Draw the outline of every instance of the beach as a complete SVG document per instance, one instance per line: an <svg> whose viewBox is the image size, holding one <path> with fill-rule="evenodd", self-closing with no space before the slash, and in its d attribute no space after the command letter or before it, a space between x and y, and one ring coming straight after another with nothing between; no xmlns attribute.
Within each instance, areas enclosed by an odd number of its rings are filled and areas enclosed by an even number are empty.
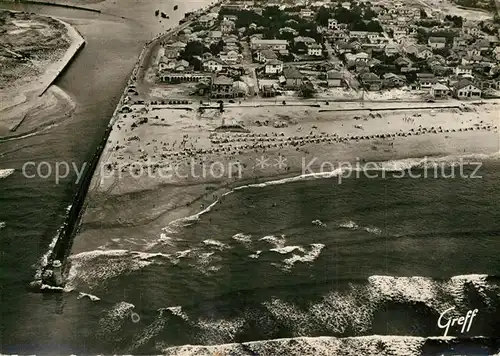
<svg viewBox="0 0 500 356"><path fill-rule="evenodd" d="M402 159L496 153L499 149L497 102L473 103L449 102L432 105L426 103L406 104L377 102L365 103L323 104L319 107L274 105L257 107L226 104L222 114L217 108L200 110L196 108L185 110L172 107L158 109L154 105L127 113L120 113L112 131L91 184L81 230L75 239L73 249L75 253L98 247L103 241L93 237L92 225L110 226L109 240L124 233L126 229L143 227L149 233L175 220L195 214L217 201L218 197L239 186L307 174L321 176L337 169L341 163L362 166L368 162L398 161ZM244 131L236 133L221 127L223 122L227 126L240 124ZM132 204L124 203L130 199L134 199Z"/></svg>

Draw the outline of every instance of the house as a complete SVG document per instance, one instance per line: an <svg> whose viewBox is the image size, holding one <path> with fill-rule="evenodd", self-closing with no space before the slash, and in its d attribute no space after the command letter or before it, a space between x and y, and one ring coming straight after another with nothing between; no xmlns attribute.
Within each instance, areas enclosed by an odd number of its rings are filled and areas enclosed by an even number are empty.
<svg viewBox="0 0 500 356"><path fill-rule="evenodd" d="M291 35L296 36L298 35L298 31L290 27L284 27L279 29L279 33L282 34L286 32L286 33L290 33Z"/></svg>
<svg viewBox="0 0 500 356"><path fill-rule="evenodd" d="M370 55L368 53L364 52L360 52L355 54L349 53L348 53L345 55L346 61L351 62L357 63L358 62L363 62L367 63L370 59Z"/></svg>
<svg viewBox="0 0 500 356"><path fill-rule="evenodd" d="M393 56L401 52L400 48L397 44L393 43L390 43L385 46L384 51L385 55L389 57Z"/></svg>
<svg viewBox="0 0 500 356"><path fill-rule="evenodd" d="M227 34L232 32L235 28L235 24L234 22L229 20L226 20L221 22L221 31L223 34Z"/></svg>
<svg viewBox="0 0 500 356"><path fill-rule="evenodd" d="M271 60L278 59L277 55L276 54L273 50L269 49L265 49L263 50L257 51L257 61L263 63L264 63Z"/></svg>
<svg viewBox="0 0 500 356"><path fill-rule="evenodd" d="M171 59L175 59L179 56L180 52L181 51L177 48L165 48L164 53L163 51L163 56L166 58Z"/></svg>
<svg viewBox="0 0 500 356"><path fill-rule="evenodd" d="M265 73L268 74L279 74L283 72L283 62L280 61L276 59L272 59L265 64Z"/></svg>
<svg viewBox="0 0 500 356"><path fill-rule="evenodd" d="M453 90L455 97L459 99L479 99L481 96L481 90L474 85L471 81L467 79L463 79L458 82L454 85Z"/></svg>
<svg viewBox="0 0 500 356"><path fill-rule="evenodd" d="M368 32L366 31L350 31L350 33L349 34L351 39L358 39L367 38Z"/></svg>
<svg viewBox="0 0 500 356"><path fill-rule="evenodd" d="M427 59L433 55L432 51L428 48L424 46L418 48L416 54L415 54L417 58L422 59Z"/></svg>
<svg viewBox="0 0 500 356"><path fill-rule="evenodd" d="M458 36L453 38L452 48L456 50L457 49L464 49L467 45L467 40L465 37L461 36Z"/></svg>
<svg viewBox="0 0 500 356"><path fill-rule="evenodd" d="M353 47L350 43L343 41L337 41L335 44L335 49L338 54L351 53L352 53L353 49Z"/></svg>
<svg viewBox="0 0 500 356"><path fill-rule="evenodd" d="M310 37L299 36L294 38L294 44L297 45L298 43L302 43L306 45L315 44L316 42L316 40Z"/></svg>
<svg viewBox="0 0 500 356"><path fill-rule="evenodd" d="M310 9L304 8L300 10L300 16L304 18L309 18L313 16L313 12Z"/></svg>
<svg viewBox="0 0 500 356"><path fill-rule="evenodd" d="M215 77L212 81L210 91L210 98L234 98L233 83L234 83L233 79L229 78L225 76Z"/></svg>
<svg viewBox="0 0 500 356"><path fill-rule="evenodd" d="M420 89L429 90L433 87L432 86L438 82L437 78L431 73L417 73L417 84Z"/></svg>
<svg viewBox="0 0 500 356"><path fill-rule="evenodd" d="M405 57L398 57L394 62L395 65L402 68L403 67L408 68L412 66L413 64L413 63L409 58Z"/></svg>
<svg viewBox="0 0 500 356"><path fill-rule="evenodd" d="M398 42L406 37L407 33L406 28L393 27L393 39Z"/></svg>
<svg viewBox="0 0 500 356"><path fill-rule="evenodd" d="M202 62L202 66L205 71L214 72L220 72L226 64L221 60L217 58L213 57L212 57L208 59L207 59Z"/></svg>
<svg viewBox="0 0 500 356"><path fill-rule="evenodd" d="M231 51L219 53L219 57L221 60L222 61L228 64L236 64L239 62L240 58L240 57L239 53L233 50L231 50Z"/></svg>
<svg viewBox="0 0 500 356"><path fill-rule="evenodd" d="M238 17L235 15L234 15L227 14L223 15L223 21L233 21L233 22L237 21Z"/></svg>
<svg viewBox="0 0 500 356"><path fill-rule="evenodd" d="M482 52L488 51L490 48L490 44L489 40L483 39L481 40L479 40L474 43L473 47L479 50L480 54Z"/></svg>
<svg viewBox="0 0 500 356"><path fill-rule="evenodd" d="M174 68L175 66L175 60L162 57L158 64L158 68L159 72L162 72L166 70L170 70Z"/></svg>
<svg viewBox="0 0 500 356"><path fill-rule="evenodd" d="M322 46L318 44L314 43L314 44L307 45L307 53L309 56L313 56L318 57L322 56Z"/></svg>
<svg viewBox="0 0 500 356"><path fill-rule="evenodd" d="M283 70L283 75L284 79L286 82L285 86L289 89L298 89L303 84L303 80L304 76L302 74L297 68L293 66L288 66L290 67L285 67Z"/></svg>
<svg viewBox="0 0 500 356"><path fill-rule="evenodd" d="M342 2L341 5L342 7L349 10L351 7L351 2Z"/></svg>
<svg viewBox="0 0 500 356"><path fill-rule="evenodd" d="M327 83L328 87L341 87L342 85L343 77L342 73L336 70L332 69L332 70L327 71L326 75Z"/></svg>
<svg viewBox="0 0 500 356"><path fill-rule="evenodd" d="M274 97L276 96L276 92L275 88L271 85L263 85L260 89L260 95L263 97Z"/></svg>
<svg viewBox="0 0 500 356"><path fill-rule="evenodd" d="M337 30L338 28L338 22L337 20L333 18L329 18L328 21L328 29L331 30Z"/></svg>
<svg viewBox="0 0 500 356"><path fill-rule="evenodd" d="M198 21L204 28L208 28L210 27L214 24L215 18L209 15L204 15L198 18Z"/></svg>
<svg viewBox="0 0 500 356"><path fill-rule="evenodd" d="M211 31L208 37L209 39L213 41L217 41L221 39L222 39L222 32L220 31Z"/></svg>
<svg viewBox="0 0 500 356"><path fill-rule="evenodd" d="M446 38L444 37L429 37L428 42L429 47L432 49L441 49L446 47Z"/></svg>
<svg viewBox="0 0 500 356"><path fill-rule="evenodd" d="M455 75L460 76L468 75L472 75L472 66L468 65L458 65L455 69L454 71Z"/></svg>
<svg viewBox="0 0 500 356"><path fill-rule="evenodd" d="M382 83L381 79L374 73L365 73L361 75L361 80L363 84L366 89L372 91L376 91L381 89Z"/></svg>
<svg viewBox="0 0 500 356"><path fill-rule="evenodd" d="M417 54L421 48L427 48L424 46L419 46L413 43L402 43L402 51L406 54L408 54L417 55ZM431 54L432 56L432 51Z"/></svg>
<svg viewBox="0 0 500 356"><path fill-rule="evenodd" d="M435 83L431 88L430 94L435 98L447 98L450 93L450 91L448 87L440 83Z"/></svg>
<svg viewBox="0 0 500 356"><path fill-rule="evenodd" d="M493 55L497 61L500 61L500 46L496 46L493 50L493 52L492 50Z"/></svg>
<svg viewBox="0 0 500 356"><path fill-rule="evenodd" d="M398 75L393 73L387 73L383 74L383 86L387 88L391 88L400 87L404 86L406 83L406 78L403 76Z"/></svg>
<svg viewBox="0 0 500 356"><path fill-rule="evenodd" d="M481 52L476 46L471 46L466 49L467 56L473 57L476 56L480 56Z"/></svg>
<svg viewBox="0 0 500 356"><path fill-rule="evenodd" d="M252 38L251 41L251 49L255 51L255 50L270 49L277 51L286 50L288 45L288 41L286 40L272 39L262 39Z"/></svg>
<svg viewBox="0 0 500 356"><path fill-rule="evenodd" d="M477 23L472 23L469 21L465 21L465 22L462 27L462 33L476 37L477 37L480 35L481 31Z"/></svg>

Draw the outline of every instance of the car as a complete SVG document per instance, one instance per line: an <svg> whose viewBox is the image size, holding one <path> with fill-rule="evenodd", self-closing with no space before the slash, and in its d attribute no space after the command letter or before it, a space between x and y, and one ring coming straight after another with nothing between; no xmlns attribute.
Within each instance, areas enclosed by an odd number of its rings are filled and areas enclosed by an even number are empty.
<svg viewBox="0 0 500 356"><path fill-rule="evenodd" d="M235 101L233 100L229 100L229 103L235 103Z"/></svg>
<svg viewBox="0 0 500 356"><path fill-rule="evenodd" d="M434 100L435 99L429 98L425 101L429 103L433 103L436 101Z"/></svg>
<svg viewBox="0 0 500 356"><path fill-rule="evenodd" d="M224 103L223 100L218 100L217 103L219 104L223 104Z"/></svg>

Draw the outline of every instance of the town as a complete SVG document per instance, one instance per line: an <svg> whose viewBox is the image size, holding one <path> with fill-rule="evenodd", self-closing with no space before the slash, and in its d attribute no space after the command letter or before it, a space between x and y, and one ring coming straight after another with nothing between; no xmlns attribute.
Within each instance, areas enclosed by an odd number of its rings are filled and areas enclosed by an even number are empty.
<svg viewBox="0 0 500 356"><path fill-rule="evenodd" d="M281 101L304 99L313 99L325 101L352 100L419 100L431 102L450 98L463 99L495 98L500 90L500 57L499 34L500 22L497 16L480 21L444 13L441 9L418 3L407 5L400 2L318 2L301 5L282 3L261 3L250 1L232 1L206 11L168 41L164 41L156 56L154 83L168 93L168 98L196 97L212 99L246 100L270 98Z"/></svg>
<svg viewBox="0 0 500 356"><path fill-rule="evenodd" d="M401 3L376 4L347 2L295 5L232 1L215 4L193 13L185 14L178 27L158 36L146 45L119 103L112 122L113 130L109 138L101 185L128 192L137 189L136 177L145 169L157 170L167 167L197 168L216 161L227 167L234 163L243 168L243 176L247 179L299 174L302 170L302 159L317 157L317 162L357 158L383 160L404 157L489 151L498 145L498 122L497 107L500 90L498 32L499 20L483 10L463 10L451 4L433 9L432 5L406 6ZM259 167L255 162L261 157L287 161L286 165ZM162 183L156 179L141 179L140 187L153 188ZM175 183L186 184L198 178L173 177ZM467 19L442 12L443 8L467 15ZM214 172L218 183L231 181Z"/></svg>

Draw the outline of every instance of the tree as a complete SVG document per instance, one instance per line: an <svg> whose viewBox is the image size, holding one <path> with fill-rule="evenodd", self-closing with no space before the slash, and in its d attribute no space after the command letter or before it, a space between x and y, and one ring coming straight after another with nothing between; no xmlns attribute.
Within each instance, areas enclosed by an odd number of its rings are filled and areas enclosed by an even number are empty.
<svg viewBox="0 0 500 356"><path fill-rule="evenodd" d="M303 83L300 87L300 93L303 98L311 98L314 96L315 92L313 85L309 82L305 83Z"/></svg>
<svg viewBox="0 0 500 356"><path fill-rule="evenodd" d="M316 16L316 23L321 26L325 26L325 28L328 24L328 21L330 17L330 10L322 6L319 10Z"/></svg>
<svg viewBox="0 0 500 356"><path fill-rule="evenodd" d="M223 49L225 44L223 40L222 39L218 41L220 42L214 43L213 42L210 46L210 52L213 54L211 55L217 56Z"/></svg>
<svg viewBox="0 0 500 356"><path fill-rule="evenodd" d="M368 8L364 11L363 18L364 20L368 20L368 21L373 19L377 17L377 13L370 8Z"/></svg>
<svg viewBox="0 0 500 356"><path fill-rule="evenodd" d="M190 41L192 42L188 42L182 53L180 55L181 58L187 61L191 64L193 64L193 58L197 56L202 56L203 53L211 51L207 48L207 47L203 45L203 43L196 41Z"/></svg>

